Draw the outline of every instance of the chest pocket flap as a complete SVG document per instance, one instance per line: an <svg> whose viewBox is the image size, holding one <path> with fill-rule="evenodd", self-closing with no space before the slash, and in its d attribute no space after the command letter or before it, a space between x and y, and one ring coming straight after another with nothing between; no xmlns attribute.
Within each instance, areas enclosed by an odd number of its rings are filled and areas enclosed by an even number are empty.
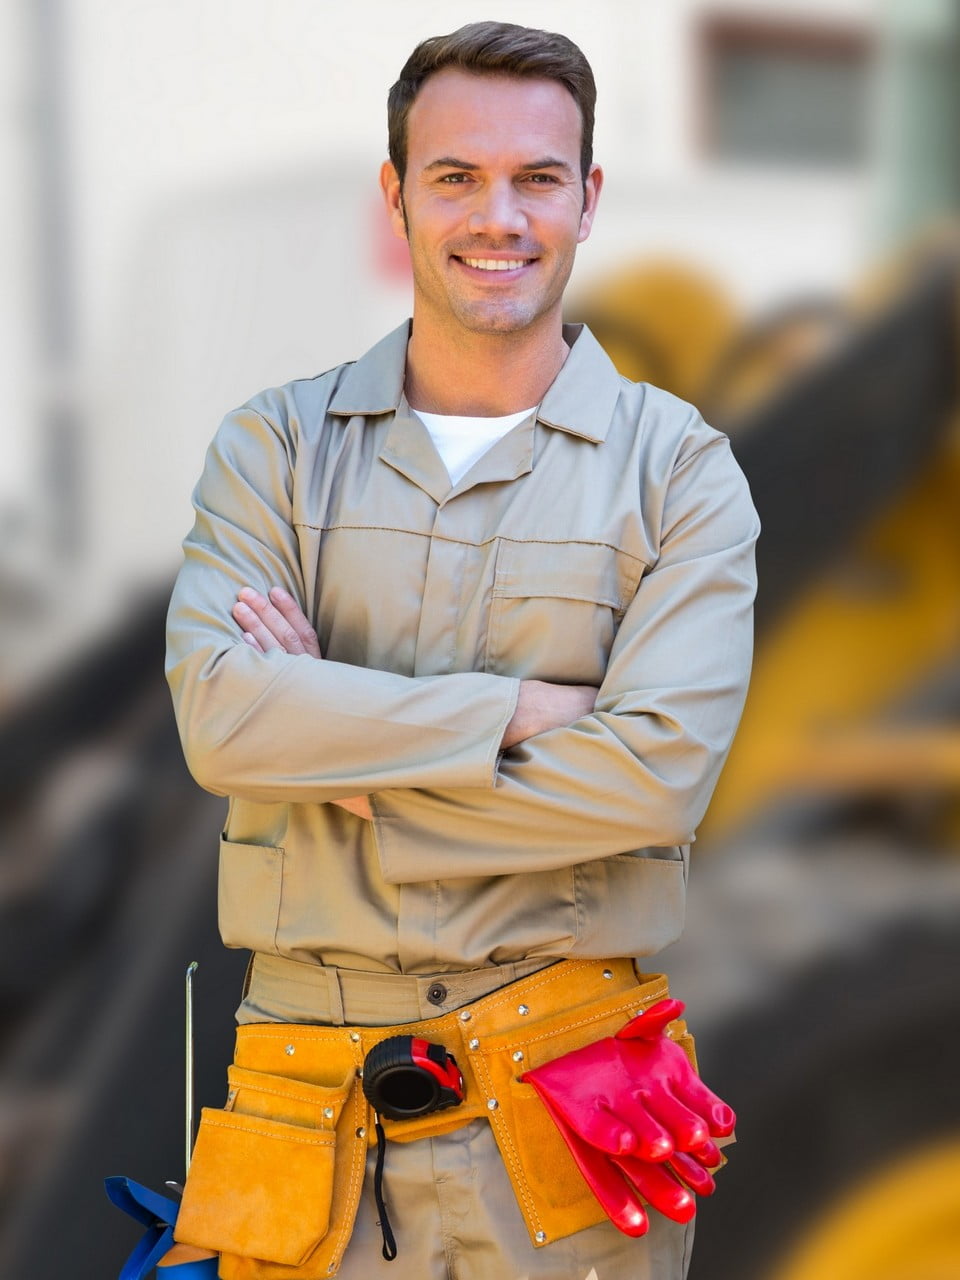
<svg viewBox="0 0 960 1280"><path fill-rule="evenodd" d="M493 596L512 599L542 597L582 601L605 605L618 613L623 612L636 590L642 568L640 561L607 545L581 542L512 542L504 540L498 552Z"/></svg>
<svg viewBox="0 0 960 1280"><path fill-rule="evenodd" d="M485 669L499 673L562 682L601 682L619 621L636 591L643 567L640 560L609 545L583 542L503 541L499 547L493 586Z"/></svg>

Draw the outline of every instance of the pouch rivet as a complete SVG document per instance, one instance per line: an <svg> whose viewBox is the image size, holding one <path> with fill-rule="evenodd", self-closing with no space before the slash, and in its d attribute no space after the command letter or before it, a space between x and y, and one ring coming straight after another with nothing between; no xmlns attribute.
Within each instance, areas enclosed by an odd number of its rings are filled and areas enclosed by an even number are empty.
<svg viewBox="0 0 960 1280"><path fill-rule="evenodd" d="M472 1015L467 1009L459 1013L459 1020L465 1023L471 1021Z"/></svg>
<svg viewBox="0 0 960 1280"><path fill-rule="evenodd" d="M514 1062L520 1062L524 1060L524 1055L522 1051L518 1050L513 1053L512 1057Z"/></svg>
<svg viewBox="0 0 960 1280"><path fill-rule="evenodd" d="M480 1045L480 1041L476 1038L472 1038L469 1042L469 1046L468 1046L471 1050L475 1050L479 1049Z"/></svg>
<svg viewBox="0 0 960 1280"><path fill-rule="evenodd" d="M359 1138L364 1138L366 1135L366 1128L362 1126L356 1130L356 1136Z"/></svg>
<svg viewBox="0 0 960 1280"><path fill-rule="evenodd" d="M295 1054L295 1046L291 1044L286 1044L284 1051L286 1055L291 1056Z"/></svg>
<svg viewBox="0 0 960 1280"><path fill-rule="evenodd" d="M546 1242L547 1237L545 1232L541 1230L541 1231L536 1232L535 1238L537 1243L541 1244Z"/></svg>
<svg viewBox="0 0 960 1280"><path fill-rule="evenodd" d="M491 1111L495 1111L498 1107L498 1102L495 1098L491 1098L487 1100L487 1108Z"/></svg>
<svg viewBox="0 0 960 1280"><path fill-rule="evenodd" d="M520 1004L517 1011L519 1015L524 1016L528 1014L530 1010L528 1006L524 1004Z"/></svg>
<svg viewBox="0 0 960 1280"><path fill-rule="evenodd" d="M351 1042L355 1043L359 1042L361 1038L359 1033L355 1032L350 1032L350 1038Z"/></svg>
<svg viewBox="0 0 960 1280"><path fill-rule="evenodd" d="M325 1107L323 1110L323 1115L325 1119L332 1119L334 1116L334 1109L330 1107Z"/></svg>
<svg viewBox="0 0 960 1280"><path fill-rule="evenodd" d="M613 976L614 976L612 970L608 969L604 969L602 972L602 977L607 980L612 980Z"/></svg>

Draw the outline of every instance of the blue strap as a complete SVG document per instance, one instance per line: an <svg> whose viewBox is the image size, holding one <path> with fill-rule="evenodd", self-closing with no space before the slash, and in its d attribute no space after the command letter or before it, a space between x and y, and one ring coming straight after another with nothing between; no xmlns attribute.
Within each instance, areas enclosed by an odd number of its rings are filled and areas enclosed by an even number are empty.
<svg viewBox="0 0 960 1280"><path fill-rule="evenodd" d="M172 1280L217 1280L218 1274L218 1256L196 1261L191 1261L170 1265L161 1269L158 1273L158 1280L167 1280L168 1276Z"/></svg>
<svg viewBox="0 0 960 1280"><path fill-rule="evenodd" d="M168 1197L155 1192L131 1179L121 1176L107 1177L104 1184L107 1195L114 1204L145 1225L152 1227L159 1222L172 1227L176 1221L180 1203Z"/></svg>
<svg viewBox="0 0 960 1280"><path fill-rule="evenodd" d="M128 1258L120 1273L119 1280L143 1280L174 1244L173 1229L179 1209L179 1202L161 1195L126 1177L116 1176L105 1178L105 1190L111 1202L147 1227L144 1235ZM164 1276L174 1280L214 1280L218 1273L218 1258L172 1265L164 1269Z"/></svg>

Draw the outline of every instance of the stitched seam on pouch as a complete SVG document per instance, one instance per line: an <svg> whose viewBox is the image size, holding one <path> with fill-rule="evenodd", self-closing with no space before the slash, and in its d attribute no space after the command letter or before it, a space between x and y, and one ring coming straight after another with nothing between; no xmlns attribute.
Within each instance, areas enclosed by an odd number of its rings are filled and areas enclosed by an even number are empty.
<svg viewBox="0 0 960 1280"><path fill-rule="evenodd" d="M335 1145L335 1135L319 1131L316 1136L308 1136L300 1137L289 1134L275 1134L253 1126L227 1124L219 1121L204 1119L206 1128L215 1127L234 1132L243 1129L269 1139L309 1145L330 1146ZM243 1113L233 1113L241 1116L244 1121L263 1119L267 1118L250 1116ZM289 1126L294 1129L299 1126Z"/></svg>
<svg viewBox="0 0 960 1280"><path fill-rule="evenodd" d="M602 1021L619 1013L620 1009L619 1004L601 1012L561 1026L535 1036L527 1036L519 1035L517 1040L510 1043L531 1045L563 1035L570 1031ZM639 1000L624 997L623 1005L646 1008L663 997L658 996L649 996ZM494 1056L505 1051L508 1046L504 1045L498 1049L484 1050L482 1048L478 1051L480 1055Z"/></svg>
<svg viewBox="0 0 960 1280"><path fill-rule="evenodd" d="M565 969L561 974L553 973L551 969L546 969L542 977L536 974L531 976L538 979L529 986L524 986L523 995L536 991L572 976L572 969ZM517 993L508 987L499 992L493 993L487 1010L481 1010L482 1013L499 1008L504 1004L513 1002L517 997ZM573 972L579 972L597 962L566 962L577 966Z"/></svg>
<svg viewBox="0 0 960 1280"><path fill-rule="evenodd" d="M561 973L554 972L552 967L544 971L543 976L532 975L537 981L524 988L520 998L525 998L528 994L549 986L558 982L564 982L577 973L595 966L599 962L591 961L573 961L561 962L568 966L575 966L575 968L565 967ZM517 990L512 991L508 987L490 997L492 1003L484 1010L480 1010L482 1014L494 1009L499 1010L504 1004L511 1003L518 998Z"/></svg>
<svg viewBox="0 0 960 1280"><path fill-rule="evenodd" d="M306 1104L321 1107L329 1104L332 1099L325 1100L321 1098L275 1089L263 1088L259 1086L242 1082L238 1082L233 1086L239 1091L246 1091L281 1098L285 1100L302 1102ZM328 1089L332 1092L339 1092L339 1086L318 1086L317 1089ZM273 1117L262 1117L267 1120ZM344 1090L344 1096L348 1092ZM248 1114L240 1112L236 1114Z"/></svg>
<svg viewBox="0 0 960 1280"><path fill-rule="evenodd" d="M354 1214L349 1220L344 1222L333 1250L331 1262L339 1266L343 1253L353 1233L366 1164L367 1140L355 1137L347 1205L354 1205ZM355 1088L354 1119L354 1129L359 1128L366 1119L364 1115L365 1105L360 1102L364 1096L358 1081Z"/></svg>
<svg viewBox="0 0 960 1280"><path fill-rule="evenodd" d="M535 1230L542 1230L542 1224L509 1129L500 1113L488 1113L490 1121L498 1138L503 1140L497 1143L509 1162L513 1176L511 1180L515 1188L519 1190L526 1213ZM474 1067L481 1085L488 1098L495 1097L495 1092L491 1080L486 1070L486 1062L475 1061Z"/></svg>

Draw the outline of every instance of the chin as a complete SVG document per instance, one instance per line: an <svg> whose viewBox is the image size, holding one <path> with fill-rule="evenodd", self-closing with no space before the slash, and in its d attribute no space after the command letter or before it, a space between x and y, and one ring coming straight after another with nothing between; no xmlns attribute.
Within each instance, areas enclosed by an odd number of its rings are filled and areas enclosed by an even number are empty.
<svg viewBox="0 0 960 1280"><path fill-rule="evenodd" d="M458 310L458 317L464 328L471 332L499 335L520 332L530 327L539 316L535 311L506 309L484 310L466 308Z"/></svg>

